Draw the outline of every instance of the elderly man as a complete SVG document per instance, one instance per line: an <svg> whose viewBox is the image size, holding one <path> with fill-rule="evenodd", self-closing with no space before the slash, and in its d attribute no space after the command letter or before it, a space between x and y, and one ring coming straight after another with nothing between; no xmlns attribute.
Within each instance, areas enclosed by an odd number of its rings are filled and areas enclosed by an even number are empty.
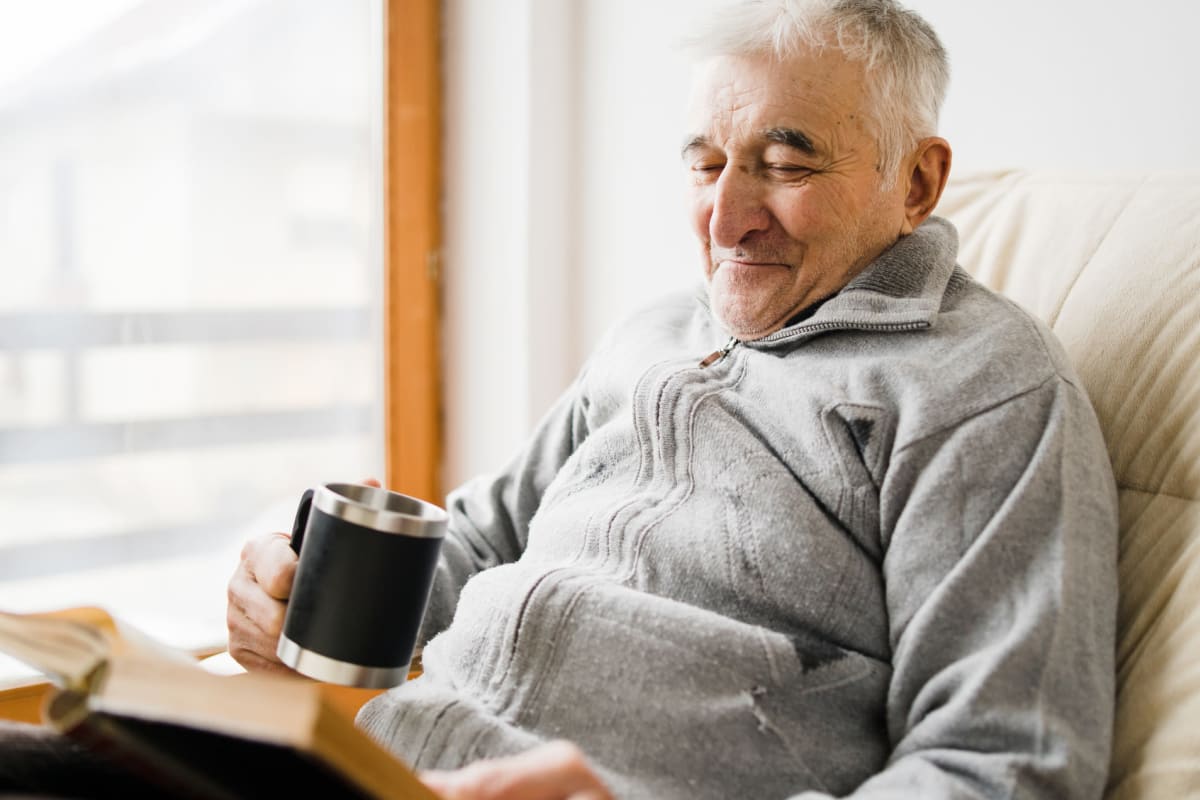
<svg viewBox="0 0 1200 800"><path fill-rule="evenodd" d="M716 19L704 38L683 155L707 292L660 302L616 326L508 468L450 496L451 526L426 622L425 675L368 703L358 722L419 769L467 769L427 777L449 797L604 797L689 798L1098 797L1104 784L1112 728L1116 497L1106 454L1089 401L1051 333L1013 304L987 291L955 265L956 233L933 216L952 158L935 125L947 78L946 56L928 24L890 0L759 0ZM249 668L278 668L273 655L295 559L282 536L252 542L230 586L231 650Z"/></svg>

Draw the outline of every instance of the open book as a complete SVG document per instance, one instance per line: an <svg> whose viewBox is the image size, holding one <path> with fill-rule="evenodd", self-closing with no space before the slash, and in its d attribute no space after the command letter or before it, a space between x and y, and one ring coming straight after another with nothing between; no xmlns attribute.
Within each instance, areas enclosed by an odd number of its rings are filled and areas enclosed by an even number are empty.
<svg viewBox="0 0 1200 800"><path fill-rule="evenodd" d="M203 670L189 657L171 650L118 623L100 609L80 608L46 614L0 614L0 649L43 672L56 686L43 709L44 722L136 773L172 796L199 798L238 798L276 796L295 789L299 796L435 799L404 764L356 727L331 697L339 689L297 678L257 675L217 676Z"/></svg>

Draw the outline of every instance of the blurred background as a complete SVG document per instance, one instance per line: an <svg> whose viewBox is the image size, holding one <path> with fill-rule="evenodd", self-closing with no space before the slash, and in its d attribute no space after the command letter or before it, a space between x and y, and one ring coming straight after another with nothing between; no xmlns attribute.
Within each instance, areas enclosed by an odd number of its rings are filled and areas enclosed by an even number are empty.
<svg viewBox="0 0 1200 800"><path fill-rule="evenodd" d="M15 610L98 603L183 646L210 644L224 636L224 588L245 537L290 526L292 508L307 485L382 474L381 321L381 3L373 0L51 0L35 3L1 0L0 5L0 607Z"/></svg>

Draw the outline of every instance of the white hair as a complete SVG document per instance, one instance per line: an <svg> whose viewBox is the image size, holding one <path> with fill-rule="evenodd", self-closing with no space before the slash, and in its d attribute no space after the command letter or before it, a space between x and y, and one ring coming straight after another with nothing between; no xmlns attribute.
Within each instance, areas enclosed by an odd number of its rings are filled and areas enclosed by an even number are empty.
<svg viewBox="0 0 1200 800"><path fill-rule="evenodd" d="M833 46L851 60L864 63L867 79L868 112L879 151L879 169L884 185L892 185L902 161L921 138L936 135L939 114L949 81L948 56L932 27L921 17L893 0L743 0L718 10L687 43L688 49L702 57L770 55L781 62L803 51Z"/></svg>

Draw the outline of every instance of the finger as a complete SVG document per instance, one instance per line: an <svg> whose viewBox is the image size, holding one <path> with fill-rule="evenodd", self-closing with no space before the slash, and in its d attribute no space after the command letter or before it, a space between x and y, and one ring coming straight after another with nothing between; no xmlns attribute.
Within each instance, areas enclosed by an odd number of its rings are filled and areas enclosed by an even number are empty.
<svg viewBox="0 0 1200 800"><path fill-rule="evenodd" d="M298 557L291 548L289 535L281 533L275 533L249 541L243 551L243 561L252 579L271 597L277 600L285 600L289 597L294 580Z"/></svg>
<svg viewBox="0 0 1200 800"><path fill-rule="evenodd" d="M452 772L424 772L420 779L448 800L611 800L611 796L577 747L567 742L551 742L515 756L481 761Z"/></svg>
<svg viewBox="0 0 1200 800"><path fill-rule="evenodd" d="M266 623L261 623L241 605L235 602L229 602L226 620L231 647L238 647L266 654L274 652L282 629L281 614L271 616Z"/></svg>
<svg viewBox="0 0 1200 800"><path fill-rule="evenodd" d="M373 477L368 477L361 481L362 485L370 486L376 488L383 488L379 480Z"/></svg>
<svg viewBox="0 0 1200 800"><path fill-rule="evenodd" d="M251 572L249 565L243 563L233 575L228 586L228 603L230 612L237 611L257 628L266 634L277 637L282 628L287 608L286 603L271 596Z"/></svg>
<svg viewBox="0 0 1200 800"><path fill-rule="evenodd" d="M286 603L271 594L290 594L290 585L293 578L295 557L289 546L289 537L283 534L273 534L251 540L244 546L239 564L228 584L226 621L230 656L248 669L284 669L278 661L276 651L286 612Z"/></svg>
<svg viewBox="0 0 1200 800"><path fill-rule="evenodd" d="M612 800L603 788L595 791L576 791L564 777L555 773L527 774L519 776L500 771L508 768L505 763L478 762L455 772L427 772L420 775L420 780L444 800Z"/></svg>
<svg viewBox="0 0 1200 800"><path fill-rule="evenodd" d="M228 646L230 654L237 662L249 669L261 668L263 662L277 662L276 650L282 623L277 628L274 622L270 623L274 630L268 631L247 612L235 586L244 579L236 577L231 581L230 600L227 609ZM265 598L266 603L277 604L255 587L253 591Z"/></svg>
<svg viewBox="0 0 1200 800"><path fill-rule="evenodd" d="M231 607L227 621L229 629L228 652L235 661L250 671L263 671L298 674L281 662L277 654L279 633L269 634L261 630L253 621Z"/></svg>

